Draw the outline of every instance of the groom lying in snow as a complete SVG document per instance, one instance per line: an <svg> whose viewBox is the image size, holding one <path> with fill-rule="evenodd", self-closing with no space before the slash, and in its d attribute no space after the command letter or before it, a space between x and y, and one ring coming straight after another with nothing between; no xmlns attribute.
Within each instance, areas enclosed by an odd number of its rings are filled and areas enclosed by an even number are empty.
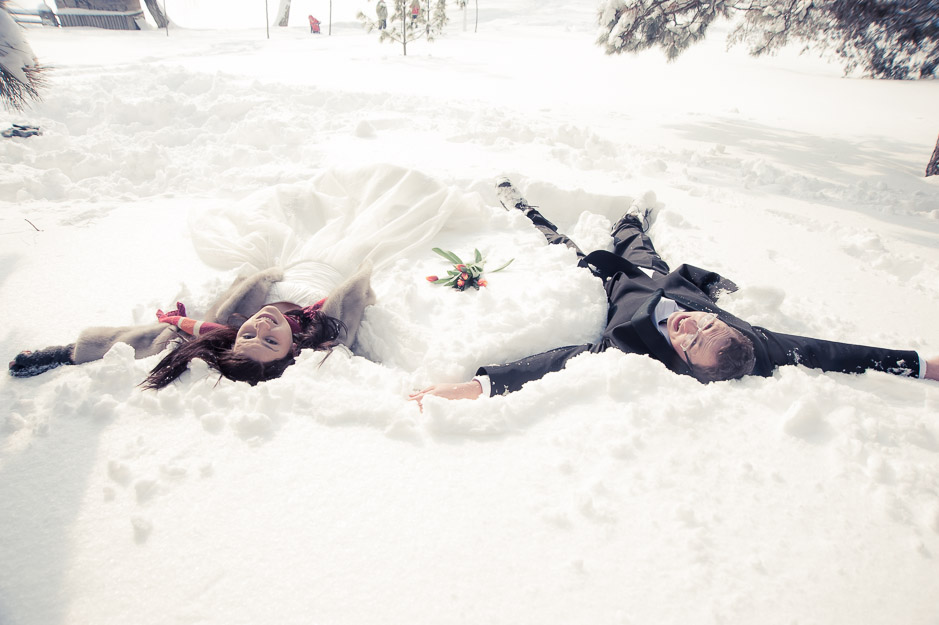
<svg viewBox="0 0 939 625"><path fill-rule="evenodd" d="M673 272L657 253L647 232L655 216L653 208L634 203L613 228L614 252L598 251L586 255L522 197L507 178L497 183L497 193L505 209L522 211L545 236L550 244L562 243L576 251L581 265L603 280L609 304L607 324L599 343L562 347L506 364L480 367L471 382L433 385L409 396L419 403L426 394L451 399L468 399L516 391L527 382L564 368L569 359L584 352L598 353L613 347L628 353L646 354L661 362L674 372L692 376L702 382L736 379L748 375L770 376L777 366L798 364L827 371L861 373L869 369L905 376L939 380L939 356L926 360L914 351L886 349L829 341L779 333L751 325L714 305L721 291L734 292L737 285L715 273L685 264Z"/></svg>

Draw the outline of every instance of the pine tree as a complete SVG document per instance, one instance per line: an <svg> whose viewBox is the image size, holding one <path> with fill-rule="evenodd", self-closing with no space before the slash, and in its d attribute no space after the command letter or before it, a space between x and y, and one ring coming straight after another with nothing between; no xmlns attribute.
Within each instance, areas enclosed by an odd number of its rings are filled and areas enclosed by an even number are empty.
<svg viewBox="0 0 939 625"><path fill-rule="evenodd" d="M441 33L449 20L446 13L446 0L436 0L431 13L431 17L427 25L428 32L432 30L437 33ZM429 5L431 0L428 0Z"/></svg>
<svg viewBox="0 0 939 625"><path fill-rule="evenodd" d="M663 48L670 61L703 37L714 19L737 14L743 19L727 39L730 44L746 42L754 55L773 52L791 41L797 41L809 48L840 55L847 73L858 67L871 77L897 79L935 76L939 62L939 0L729 0L605 0L600 12L600 32L597 43L609 53L634 52L657 46Z"/></svg>
<svg viewBox="0 0 939 625"><path fill-rule="evenodd" d="M933 153L929 162L926 169L926 177L935 175L939 175L939 139L937 139L937 143Z"/></svg>
<svg viewBox="0 0 939 625"><path fill-rule="evenodd" d="M290 10L291 0L280 0L280 1L276 18L276 22L279 27L286 27L288 26Z"/></svg>
<svg viewBox="0 0 939 625"><path fill-rule="evenodd" d="M147 8L156 23L158 28L166 28L168 25L168 20L161 9L157 1L158 0L144 0Z"/></svg>
<svg viewBox="0 0 939 625"><path fill-rule="evenodd" d="M29 99L39 100L39 91L44 84L43 68L36 59L23 34L24 29L15 22L6 9L7 0L0 0L0 101L8 109L22 109Z"/></svg>
<svg viewBox="0 0 939 625"><path fill-rule="evenodd" d="M437 0L431 11L428 6L421 7L420 0L388 0L392 10L389 16L387 28L379 29L379 42L392 41L402 44L403 55L407 56L407 44L421 38L426 38L431 43L437 35L441 34L447 21L445 0ZM357 17L369 33L377 28L377 22L360 12ZM415 4L418 10L416 18L412 18L412 8Z"/></svg>

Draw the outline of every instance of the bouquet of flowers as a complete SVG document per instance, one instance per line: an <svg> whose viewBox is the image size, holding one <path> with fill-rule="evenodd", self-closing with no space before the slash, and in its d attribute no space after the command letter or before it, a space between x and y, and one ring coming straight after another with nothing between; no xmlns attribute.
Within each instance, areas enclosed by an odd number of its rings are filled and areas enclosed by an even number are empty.
<svg viewBox="0 0 939 625"><path fill-rule="evenodd" d="M453 264L454 269L447 271L447 277L443 278L433 275L426 278L429 282L437 285L446 286L462 291L469 287L478 288L487 286L487 281L481 278L485 261L478 249L474 250L474 256L475 260L471 263L465 263L453 252L441 250L440 248L433 248L433 251L446 259ZM512 259L498 268L489 273L497 272L507 267L515 259Z"/></svg>

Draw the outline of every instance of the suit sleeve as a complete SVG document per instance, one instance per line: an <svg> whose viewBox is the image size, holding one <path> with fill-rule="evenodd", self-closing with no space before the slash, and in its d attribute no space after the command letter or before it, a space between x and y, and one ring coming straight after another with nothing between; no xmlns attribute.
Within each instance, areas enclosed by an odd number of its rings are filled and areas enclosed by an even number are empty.
<svg viewBox="0 0 939 625"><path fill-rule="evenodd" d="M541 378L548 373L561 370L566 366L567 361L576 356L591 349L592 345L580 345L563 347L521 359L517 361L501 365L492 365L481 367L477 370L476 375L489 375L493 395L499 395L519 390L527 382Z"/></svg>
<svg viewBox="0 0 939 625"><path fill-rule="evenodd" d="M715 303L723 293L732 293L737 291L738 287L732 280L723 277L715 272L699 268L692 265L684 264L677 269L674 273L678 274L692 283L696 287L710 298Z"/></svg>
<svg viewBox="0 0 939 625"><path fill-rule="evenodd" d="M775 366L797 364L826 371L849 373L862 373L868 370L880 371L902 376L917 377L920 373L920 362L917 352L910 350L897 350L829 341L793 335L771 332L761 328L756 328L766 339L768 355Z"/></svg>

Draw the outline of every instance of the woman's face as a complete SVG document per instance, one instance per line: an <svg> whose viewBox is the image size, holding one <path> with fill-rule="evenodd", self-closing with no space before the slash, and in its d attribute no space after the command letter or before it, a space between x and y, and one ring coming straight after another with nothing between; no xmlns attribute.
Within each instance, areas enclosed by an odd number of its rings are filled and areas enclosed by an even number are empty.
<svg viewBox="0 0 939 625"><path fill-rule="evenodd" d="M286 357L293 349L293 339L291 329L282 313L275 306L266 306L249 318L239 329L238 334L232 350L235 354L249 358L257 362L265 363L274 361Z"/></svg>

